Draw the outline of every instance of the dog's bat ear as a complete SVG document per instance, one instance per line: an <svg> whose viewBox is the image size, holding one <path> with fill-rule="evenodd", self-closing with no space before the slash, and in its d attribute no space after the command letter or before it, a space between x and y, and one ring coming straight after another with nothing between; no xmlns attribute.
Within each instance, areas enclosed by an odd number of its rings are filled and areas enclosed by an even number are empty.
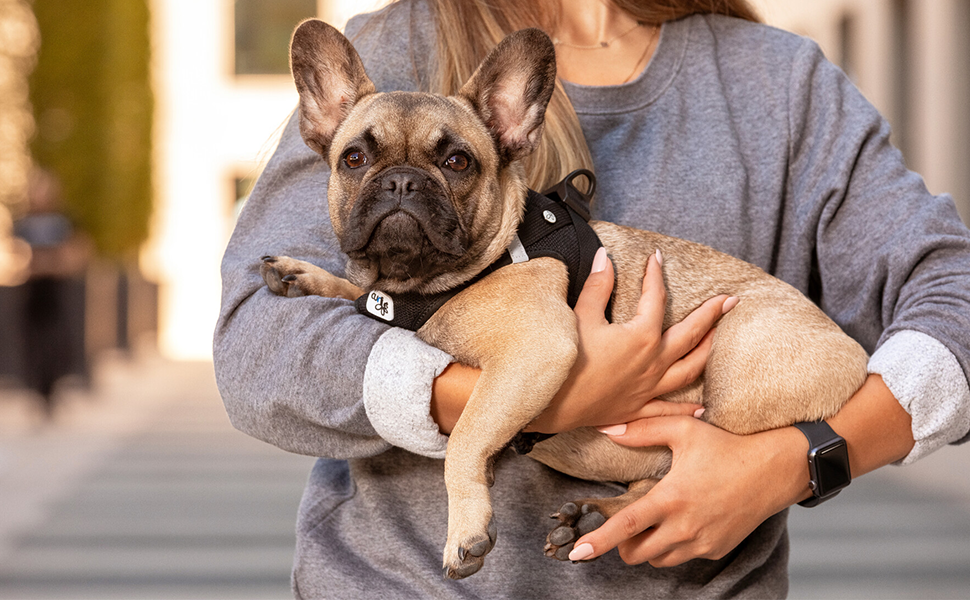
<svg viewBox="0 0 970 600"><path fill-rule="evenodd" d="M546 108L554 90L556 74L555 48L548 36L538 28L520 30L508 36L494 48L459 92L459 96L468 99L492 132L504 161L513 161L524 157L534 151L540 142Z"/></svg>
<svg viewBox="0 0 970 600"><path fill-rule="evenodd" d="M295 84L300 97L299 110L301 134L309 147L325 157L336 130L355 104L364 96L376 91L375 86L367 76L358 53L347 38L336 29L323 21L312 19L301 23L294 32L290 48L291 68Z"/></svg>

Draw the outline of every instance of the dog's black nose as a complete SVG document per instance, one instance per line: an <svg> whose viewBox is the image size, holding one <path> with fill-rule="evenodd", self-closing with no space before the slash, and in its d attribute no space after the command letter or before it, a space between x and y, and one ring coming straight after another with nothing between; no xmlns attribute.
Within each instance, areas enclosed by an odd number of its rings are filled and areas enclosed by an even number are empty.
<svg viewBox="0 0 970 600"><path fill-rule="evenodd" d="M397 171L386 175L383 179L382 184L382 188L400 200L404 200L420 190L420 184L417 177L413 173Z"/></svg>

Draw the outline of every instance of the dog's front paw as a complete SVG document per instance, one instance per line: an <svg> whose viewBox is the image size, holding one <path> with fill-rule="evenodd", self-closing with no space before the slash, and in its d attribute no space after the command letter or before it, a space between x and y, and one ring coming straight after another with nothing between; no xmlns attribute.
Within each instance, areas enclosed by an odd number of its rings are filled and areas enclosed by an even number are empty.
<svg viewBox="0 0 970 600"><path fill-rule="evenodd" d="M311 263L283 256L262 256L260 267L260 273L264 281L272 292L280 296L295 297L314 295L331 298L345 298L353 301L364 292L346 280L335 276Z"/></svg>
<svg viewBox="0 0 970 600"><path fill-rule="evenodd" d="M545 555L563 561L569 560L568 555L572 551L575 541L584 535L598 528L605 523L606 518L599 510L596 504L589 502L576 503L572 502L567 502L555 513L550 516L560 523L548 534L545 549Z"/></svg>
<svg viewBox="0 0 970 600"><path fill-rule="evenodd" d="M443 574L447 578L456 580L465 578L479 571L484 563L484 557L494 546L497 535L497 531L494 520L490 520L487 529L487 533L462 540L453 545L449 543L446 547Z"/></svg>
<svg viewBox="0 0 970 600"><path fill-rule="evenodd" d="M306 276L309 264L288 257L270 256L262 256L260 267L260 274L271 291L277 295L289 297L298 297L308 295L305 286L301 286L301 276Z"/></svg>

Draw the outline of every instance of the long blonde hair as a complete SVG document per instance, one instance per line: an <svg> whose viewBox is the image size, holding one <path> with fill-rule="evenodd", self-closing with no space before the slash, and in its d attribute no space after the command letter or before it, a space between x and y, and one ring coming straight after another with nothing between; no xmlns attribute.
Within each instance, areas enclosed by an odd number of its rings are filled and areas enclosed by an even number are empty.
<svg viewBox="0 0 970 600"><path fill-rule="evenodd" d="M514 0L430 0L437 28L438 51L437 70L429 91L449 95L456 93L491 49L508 34L527 27L538 27L548 32L553 30L559 16L549 2ZM576 114L561 85L558 81L546 114L542 140L538 149L527 159L526 170L530 187L542 190L557 182L574 169L580 168L593 169L592 160ZM746 0L610 0L618 7L644 23L657 24L694 14L721 14L758 22L759 17Z"/></svg>

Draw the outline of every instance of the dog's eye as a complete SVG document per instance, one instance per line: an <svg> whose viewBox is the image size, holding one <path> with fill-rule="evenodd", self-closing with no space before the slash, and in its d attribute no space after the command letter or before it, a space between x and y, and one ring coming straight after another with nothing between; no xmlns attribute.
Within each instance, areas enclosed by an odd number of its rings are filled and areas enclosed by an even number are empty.
<svg viewBox="0 0 970 600"><path fill-rule="evenodd" d="M364 166L367 162L367 156L362 152L354 150L347 153L344 157L344 162L347 167L354 169Z"/></svg>
<svg viewBox="0 0 970 600"><path fill-rule="evenodd" d="M469 158L465 155L460 153L451 156L445 161L444 166L456 172L464 171L469 165Z"/></svg>

